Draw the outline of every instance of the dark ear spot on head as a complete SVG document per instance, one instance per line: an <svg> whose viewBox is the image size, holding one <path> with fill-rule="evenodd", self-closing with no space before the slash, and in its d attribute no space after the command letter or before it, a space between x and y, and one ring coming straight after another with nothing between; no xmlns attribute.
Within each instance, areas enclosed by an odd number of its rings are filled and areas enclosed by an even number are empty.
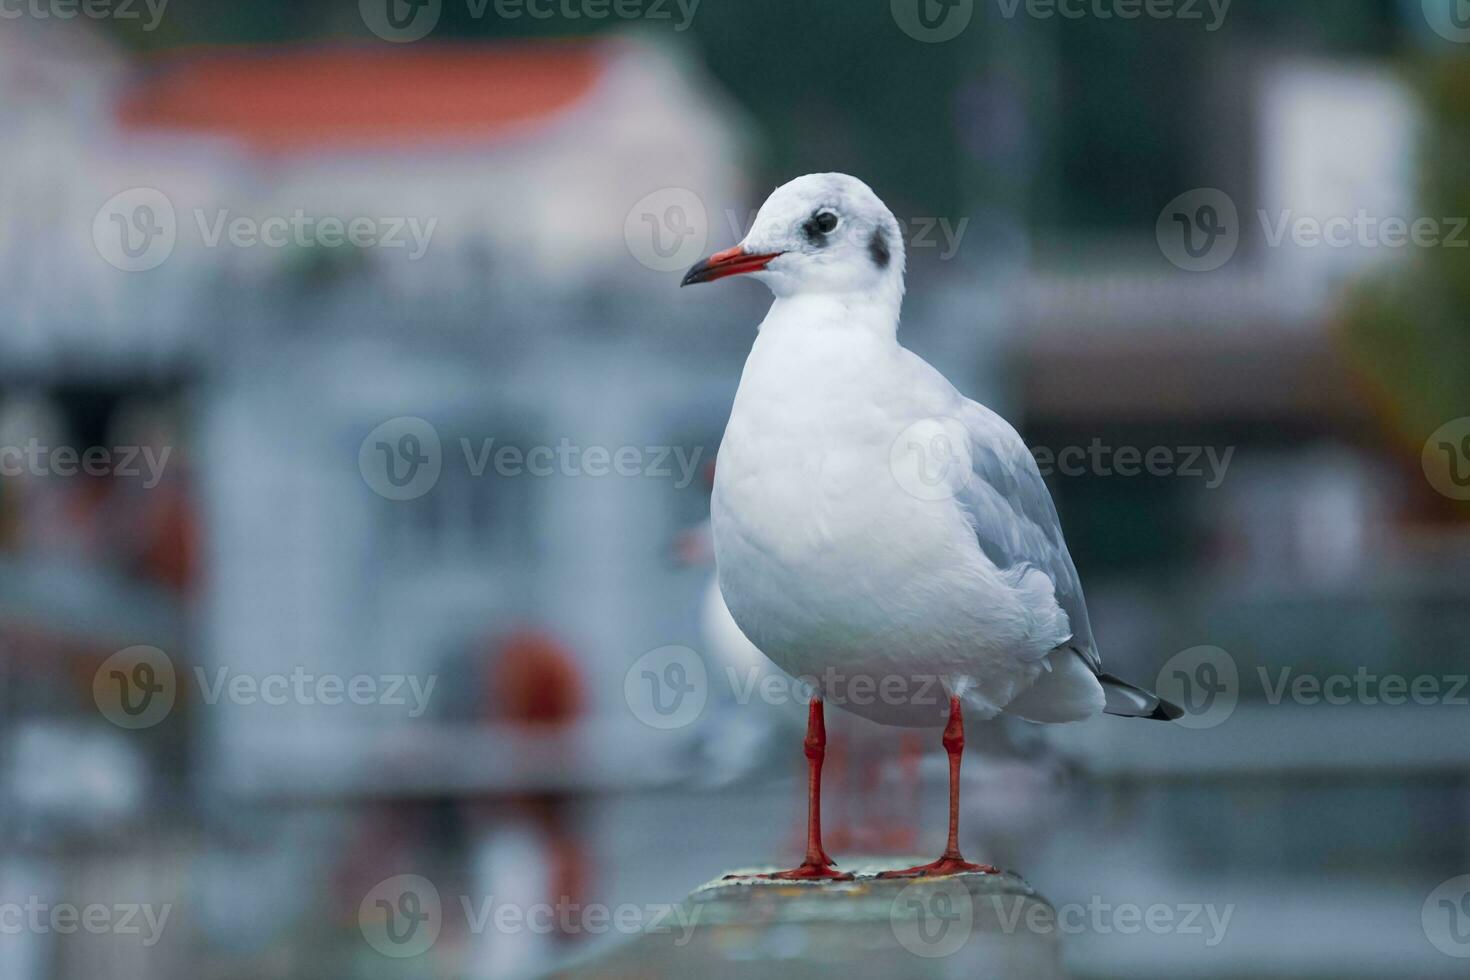
<svg viewBox="0 0 1470 980"><path fill-rule="evenodd" d="M869 255L876 266L880 269L886 268L889 263L891 256L890 248L884 230L880 228L874 230L868 244Z"/></svg>

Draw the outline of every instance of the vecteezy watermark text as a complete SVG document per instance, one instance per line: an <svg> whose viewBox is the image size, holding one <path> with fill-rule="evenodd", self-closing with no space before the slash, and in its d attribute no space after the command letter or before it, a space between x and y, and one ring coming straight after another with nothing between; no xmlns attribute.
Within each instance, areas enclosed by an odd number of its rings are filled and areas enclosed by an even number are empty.
<svg viewBox="0 0 1470 980"><path fill-rule="evenodd" d="M524 447L508 443L497 445L494 437L480 439L477 445L465 437L459 441L470 475L481 477L489 467L497 476L568 477L644 477L674 479L676 489L686 488L696 475L703 447L665 446L621 446L579 445L564 437L554 445L547 444Z"/></svg>
<svg viewBox="0 0 1470 980"><path fill-rule="evenodd" d="M1266 244L1274 249L1287 242L1299 248L1319 247L1340 248L1358 247L1399 249L1411 246L1421 248L1470 248L1470 238L1465 233L1470 220L1465 217L1427 217L1378 216L1362 208L1352 215L1329 216L1325 218L1297 214L1285 208L1273 215L1261 208L1257 213Z"/></svg>
<svg viewBox="0 0 1470 980"><path fill-rule="evenodd" d="M1080 21L1088 19L1105 21L1166 20L1203 24L1207 32L1217 31L1226 19L1232 0L994 0L1001 18L1009 21L1021 16L1043 21L1052 20ZM977 0L890 0L890 13L897 26L912 39L927 43L940 43L954 39L964 32L973 18Z"/></svg>
<svg viewBox="0 0 1470 980"><path fill-rule="evenodd" d="M361 216L345 219L330 215L312 215L299 208L286 215L275 215L262 218L232 214L228 208L211 212L197 208L192 211L200 239L206 247L217 248L223 243L238 248L264 247L278 249L293 246L304 248L350 245L361 248L408 248L407 259L414 261L422 257L438 224L437 216L422 220L413 216L373 218Z"/></svg>
<svg viewBox="0 0 1470 980"><path fill-rule="evenodd" d="M1195 937L1204 948L1212 948L1224 941L1235 909L1235 904L1193 903L1151 903L1115 902L1095 894L1085 902L1071 902L1054 907L1030 895L1012 894L974 895L962 879L918 880L902 888L890 905L890 926L899 944L916 956L933 959L950 956L965 947L981 914L1003 934L1027 933L1040 936L1107 935L1164 935Z"/></svg>
<svg viewBox="0 0 1470 980"><path fill-rule="evenodd" d="M0 0L0 20L14 20L24 18L39 20L71 20L80 17L96 21L108 20L127 21L142 20L146 12L148 19L140 28L147 33L155 30L161 21L170 0Z"/></svg>
<svg viewBox="0 0 1470 980"><path fill-rule="evenodd" d="M624 235L629 252L642 266L657 272L681 272L705 255L710 241L712 220L702 197L688 188L665 187L646 194L634 203L625 216ZM971 220L967 215L955 218L940 216L908 216L897 218L900 236L909 255L932 250L940 261L948 261L958 254ZM759 210L725 208L723 218L731 240L742 241L752 229Z"/></svg>
<svg viewBox="0 0 1470 980"><path fill-rule="evenodd" d="M958 252L971 220L967 215L954 219L942 216L895 216L905 248L910 254L929 249L938 249L938 260L946 261L954 257ZM758 213L758 209L748 209L743 216L736 209L725 209L724 215L729 232L735 240L742 240L751 231ZM672 230L672 226L666 219L664 225Z"/></svg>
<svg viewBox="0 0 1470 980"><path fill-rule="evenodd" d="M1112 903L1097 895L1091 896L1086 903L1066 903L1052 908L1017 895L1009 896L994 894L986 897L992 902L1002 931L1011 934L1021 930L1042 935L1055 934L1134 935L1145 932L1155 935L1178 935L1202 937L1204 947L1211 948L1223 941L1235 908L1233 903L1220 906L1210 903L1151 904L1144 906L1132 902Z"/></svg>
<svg viewBox="0 0 1470 980"><path fill-rule="evenodd" d="M1408 675L1392 673L1377 674L1360 665L1352 674L1338 673L1325 676L1297 671L1288 666L1273 669L1258 667L1257 672L1267 703L1275 705L1285 700L1304 705L1324 704L1340 706L1350 704L1398 706L1406 704L1429 705L1470 706L1470 675Z"/></svg>
<svg viewBox="0 0 1470 980"><path fill-rule="evenodd" d="M498 18L512 21L521 19L540 20L558 19L572 21L598 21L610 19L659 21L672 20L674 32L687 31L702 0L465 0L472 16L482 16L487 4Z"/></svg>
<svg viewBox="0 0 1470 980"><path fill-rule="evenodd" d="M639 20L657 23L672 21L675 32L688 30L701 0L463 0L464 15L475 22L490 17L510 21L545 21L555 19L573 22L600 22L608 20ZM365 26L381 39L394 43L407 43L426 38L436 27L443 13L446 0L359 0L359 12Z"/></svg>
<svg viewBox="0 0 1470 980"><path fill-rule="evenodd" d="M193 673L203 703L209 707L224 703L242 706L380 706L393 709L404 708L411 719L425 714L437 682L437 675L385 674L341 674L311 671L299 665L286 672L256 674L239 672L225 665L209 670L195 666ZM103 716L120 727L133 730L150 728L167 718L176 702L181 682L171 657L157 647L138 645L115 652L100 665L93 678L93 700Z"/></svg>
<svg viewBox="0 0 1470 980"><path fill-rule="evenodd" d="M1009 463L996 463L994 455L979 451L965 421L951 417L933 416L911 423L897 433L889 451L889 472L902 489L920 500L937 501L955 498L981 482L1013 479ZM1235 447L1191 446L1112 446L1095 437L1086 446L1038 447L1028 449L1041 476L1085 476L1133 478L1143 476L1202 479L1207 490L1223 484Z"/></svg>
<svg viewBox="0 0 1470 980"><path fill-rule="evenodd" d="M83 449L67 446L46 446L33 437L22 446L0 446L0 476L17 477L25 475L71 477L79 474L94 477L141 478L144 489L153 489L160 482L172 451L172 446L124 446L110 447L94 446Z"/></svg>
<svg viewBox="0 0 1470 980"><path fill-rule="evenodd" d="M493 896L459 895L457 905L467 931L476 936L494 932L503 935L530 933L539 935L672 934L675 947L688 945L702 909L681 904L585 903L561 895L553 901L529 903L506 902ZM370 946L383 955L401 959L421 955L434 945L443 928L447 904L432 881L420 875L401 874L378 883L366 894L359 906L359 929Z"/></svg>
<svg viewBox="0 0 1470 980"><path fill-rule="evenodd" d="M438 217L316 214L299 207L283 213L259 215L238 214L227 208L194 207L188 212L193 221L180 222L173 200L156 188L134 187L112 196L99 208L92 221L93 242L101 258L124 272L144 272L162 265L173 254L181 233L192 234L194 243L205 248L266 249L355 247L361 249L402 250L409 261L417 261L426 253L438 224Z"/></svg>
<svg viewBox="0 0 1470 980"><path fill-rule="evenodd" d="M813 697L820 696L824 702L841 707L862 707L876 705L933 707L948 706L949 694L938 674L848 672L830 666L821 673L796 676L764 671L756 667L747 668L742 677L735 667L726 666L726 677L737 703L746 704L756 700L769 705L796 704L805 706Z"/></svg>
<svg viewBox="0 0 1470 980"><path fill-rule="evenodd" d="M93 935L140 936L143 947L151 947L158 944L171 912L171 903L158 906L144 903L88 904L81 906L68 902L48 903L33 894L23 902L0 902L0 935L11 936L27 933L37 935L47 934L68 935L84 932Z"/></svg>
<svg viewBox="0 0 1470 980"><path fill-rule="evenodd" d="M1236 447L1192 446L1155 446L1144 448L1133 446L1110 446L1095 438L1086 446L1069 446L1056 450L1042 446L1032 447L1031 452L1043 477L1057 474L1069 477L1089 475L1104 477L1117 476L1128 478L1144 475L1159 477L1203 478L1206 489L1216 489L1223 483Z"/></svg>
<svg viewBox="0 0 1470 980"><path fill-rule="evenodd" d="M750 667L743 671L728 665L723 670L730 698L737 704L760 703L773 706L806 705L816 695L833 706L859 708L877 705L930 710L937 721L943 718L949 703L949 692L940 674L847 670L830 666L819 674L790 675L780 671ZM693 724L701 715L711 693L711 675L702 657L693 649L679 645L666 645L644 653L625 671L624 698L634 717L650 727L667 731Z"/></svg>
<svg viewBox="0 0 1470 980"><path fill-rule="evenodd" d="M467 473L477 479L489 473L504 478L578 478L637 477L674 480L676 490L688 487L697 475L705 447L674 445L583 445L563 436L556 443L518 444L491 437L476 439L461 437L457 443ZM360 443L358 456L359 470L366 484L383 498L407 501L421 496L436 486L447 460L437 428L425 419L403 415L377 425Z"/></svg>
<svg viewBox="0 0 1470 980"><path fill-rule="evenodd" d="M1265 248L1390 250L1421 248L1461 249L1470 247L1470 217L1382 215L1361 207L1351 214L1307 215L1285 208L1272 212L1262 208L1254 213ZM1156 221L1156 237L1160 250L1172 264L1187 271L1206 272L1221 268L1234 256L1247 229L1231 196L1216 188L1195 188L1176 197L1163 208Z"/></svg>
<svg viewBox="0 0 1470 980"><path fill-rule="evenodd" d="M1215 32L1223 26L1233 0L995 0L1002 17L1008 20L1014 19L1019 13L1036 20L1058 19L1078 21L1086 19L1101 20L1175 20L1185 22L1203 22L1206 32Z"/></svg>
<svg viewBox="0 0 1470 980"><path fill-rule="evenodd" d="M1257 666L1251 675L1241 672L1233 655L1216 646L1195 646L1174 655L1160 669L1154 686L1158 694L1182 708L1185 713L1176 723L1193 729L1213 728L1229 719L1242 697L1243 679L1254 676L1262 701L1273 707L1285 702L1306 706L1381 706L1392 708L1406 705L1470 707L1470 674L1411 674L1373 671L1361 665L1350 671L1323 673L1301 670L1293 666Z"/></svg>
<svg viewBox="0 0 1470 980"><path fill-rule="evenodd" d="M438 678L432 674L424 677L404 674L367 675L359 674L346 677L339 674L310 672L298 665L289 674L277 673L257 675L236 672L222 665L208 675L203 667L196 667L194 671L205 705L215 705L223 699L233 704L280 706L289 704L333 706L347 704L362 706L377 705L408 708L408 718L419 718L426 710Z"/></svg>

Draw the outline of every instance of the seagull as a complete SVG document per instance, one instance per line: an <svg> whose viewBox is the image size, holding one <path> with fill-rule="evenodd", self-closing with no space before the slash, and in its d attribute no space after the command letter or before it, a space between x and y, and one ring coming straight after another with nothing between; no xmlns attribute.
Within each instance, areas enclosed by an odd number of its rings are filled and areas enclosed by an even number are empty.
<svg viewBox="0 0 1470 980"><path fill-rule="evenodd" d="M940 728L949 763L949 841L940 859L884 875L919 877L998 870L964 860L958 845L959 774L964 745L963 713L987 720L1003 713L1040 723L1065 723L1108 714L1165 720L1183 713L1156 695L1103 672L1077 572L1064 541L1057 512L1032 456L1014 428L994 412L962 395L941 373L899 343L897 334L905 271L904 242L897 219L865 183L842 173L800 176L771 192L743 241L691 266L681 287L745 274L765 283L775 296L746 361L719 454L710 509L719 588L739 629L775 664L811 686L804 751L808 762L807 852L799 867L761 877L811 881L850 879L822 848L820 794L825 742L824 701L888 726Z"/></svg>

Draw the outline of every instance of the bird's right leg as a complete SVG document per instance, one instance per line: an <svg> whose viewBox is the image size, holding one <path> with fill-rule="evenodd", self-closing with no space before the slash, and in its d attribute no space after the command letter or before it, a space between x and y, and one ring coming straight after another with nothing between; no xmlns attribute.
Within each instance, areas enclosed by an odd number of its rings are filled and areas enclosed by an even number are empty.
<svg viewBox="0 0 1470 980"><path fill-rule="evenodd" d="M761 878L777 880L851 880L853 875L835 870L832 860L823 848L821 833L821 776L826 744L823 704L819 698L813 697L809 706L808 728L804 744L809 771L808 794L808 827L806 852L803 862L796 868L787 871L757 875Z"/></svg>

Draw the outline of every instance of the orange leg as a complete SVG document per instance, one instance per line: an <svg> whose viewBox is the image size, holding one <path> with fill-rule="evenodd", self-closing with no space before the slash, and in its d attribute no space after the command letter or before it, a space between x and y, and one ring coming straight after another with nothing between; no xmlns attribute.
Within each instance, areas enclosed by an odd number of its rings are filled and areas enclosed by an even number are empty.
<svg viewBox="0 0 1470 980"><path fill-rule="evenodd" d="M808 827L806 853L802 864L789 871L759 875L760 878L780 880L852 880L852 875L835 870L832 860L823 849L821 833L821 809L820 804L822 767L825 754L825 730L823 705L819 698L812 698L809 707L808 729L804 744L809 770L808 803Z"/></svg>
<svg viewBox="0 0 1470 980"><path fill-rule="evenodd" d="M952 696L950 700L950 717L943 736L943 743L949 758L949 813L947 846L942 856L932 863L894 871L883 872L879 877L925 877L970 872L993 874L999 873L998 869L988 865L975 864L964 860L958 846L959 782L961 759L965 743L960 700Z"/></svg>

